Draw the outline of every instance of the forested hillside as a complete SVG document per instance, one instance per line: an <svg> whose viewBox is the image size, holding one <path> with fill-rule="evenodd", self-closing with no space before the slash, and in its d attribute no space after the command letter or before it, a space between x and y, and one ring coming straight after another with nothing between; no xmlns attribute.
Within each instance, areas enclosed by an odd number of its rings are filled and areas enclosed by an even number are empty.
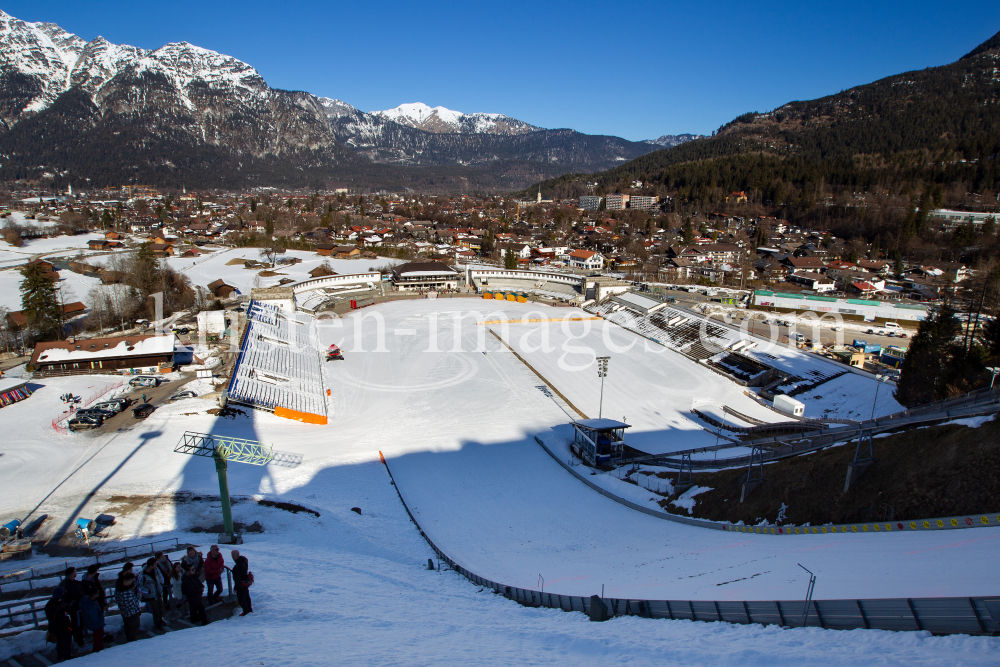
<svg viewBox="0 0 1000 667"><path fill-rule="evenodd" d="M889 242L901 246L922 232L923 211L934 205L986 207L993 202L1000 183L997 167L1000 138L1000 33L953 64L893 76L816 100L791 102L767 113L746 113L723 126L712 136L648 154L606 172L565 176L542 183L542 190L557 196L576 196L587 193L587 182L596 182L598 192L624 191L675 197L680 212L724 207L732 192L746 192L746 206L758 212L797 221L823 222L840 229L853 228L872 235L887 234ZM635 179L643 183L641 189L629 189Z"/></svg>

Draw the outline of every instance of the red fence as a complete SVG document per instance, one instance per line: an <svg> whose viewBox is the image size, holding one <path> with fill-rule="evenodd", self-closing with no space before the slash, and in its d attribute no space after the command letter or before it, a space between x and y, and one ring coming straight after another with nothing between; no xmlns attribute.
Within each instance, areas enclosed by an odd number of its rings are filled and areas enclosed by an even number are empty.
<svg viewBox="0 0 1000 667"><path fill-rule="evenodd" d="M53 429L61 433L68 433L68 428L65 423L68 420L74 415L76 411L82 407L88 407L96 402L100 399L108 394L118 390L125 384L125 380L121 380L116 383L103 388L96 389L85 399L81 399L80 404L71 406L70 410L52 419L51 424Z"/></svg>

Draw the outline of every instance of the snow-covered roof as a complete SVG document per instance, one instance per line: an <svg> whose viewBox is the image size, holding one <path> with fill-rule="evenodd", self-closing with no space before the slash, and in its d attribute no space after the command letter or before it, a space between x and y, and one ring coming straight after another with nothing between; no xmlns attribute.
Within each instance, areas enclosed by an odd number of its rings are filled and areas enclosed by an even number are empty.
<svg viewBox="0 0 1000 667"><path fill-rule="evenodd" d="M663 302L631 292L627 292L615 295L616 300L626 302L644 310L649 310L664 305Z"/></svg>
<svg viewBox="0 0 1000 667"><path fill-rule="evenodd" d="M82 340L73 343L63 342L59 345L42 350L34 361L48 363L123 357L139 357L172 354L174 349L175 335L152 336L137 340L128 340L122 339L114 346L104 347L100 341L104 339Z"/></svg>
<svg viewBox="0 0 1000 667"><path fill-rule="evenodd" d="M607 418L591 418L573 421L572 424L582 426L590 429L599 430L621 428L630 428L629 424L619 421Z"/></svg>
<svg viewBox="0 0 1000 667"><path fill-rule="evenodd" d="M27 379L12 377L10 378L0 378L0 394L1 394L21 386L27 384Z"/></svg>

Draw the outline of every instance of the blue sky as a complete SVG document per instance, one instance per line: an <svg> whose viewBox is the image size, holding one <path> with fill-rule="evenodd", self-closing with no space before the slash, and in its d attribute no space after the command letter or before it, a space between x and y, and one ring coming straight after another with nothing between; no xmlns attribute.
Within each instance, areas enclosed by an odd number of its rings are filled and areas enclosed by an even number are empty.
<svg viewBox="0 0 1000 667"><path fill-rule="evenodd" d="M367 112L417 101L467 112L500 112L542 127L567 127L593 134L612 134L635 140L685 132L708 133L744 111L766 111L791 100L815 98L896 73L952 62L1000 30L1000 2L972 0L957 2L742 1L662 2L347 2L335 1L147 2L0 0L0 10L27 21L53 22L88 40L100 35L114 42L154 49L168 42L185 41L239 58L257 68L271 86L340 98Z"/></svg>

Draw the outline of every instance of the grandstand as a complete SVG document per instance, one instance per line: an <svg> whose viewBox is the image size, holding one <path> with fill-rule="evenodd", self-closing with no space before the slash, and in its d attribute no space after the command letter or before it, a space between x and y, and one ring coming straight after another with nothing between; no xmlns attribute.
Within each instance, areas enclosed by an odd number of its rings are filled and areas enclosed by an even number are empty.
<svg viewBox="0 0 1000 667"><path fill-rule="evenodd" d="M228 392L229 402L274 412L280 416L304 415L317 418L306 421L325 420L327 414L320 355L316 345L317 338L312 318L302 321L295 317L289 318L274 305L252 301L247 310L247 323L241 342L240 353L233 371Z"/></svg>
<svg viewBox="0 0 1000 667"><path fill-rule="evenodd" d="M310 313L314 313L328 303L346 295L354 295L371 292L377 288L371 282L363 285L349 285L317 288L307 292L303 292L303 297L296 304L297 309Z"/></svg>
<svg viewBox="0 0 1000 667"><path fill-rule="evenodd" d="M752 338L745 332L688 311L670 307L661 308L649 315L620 301L613 303L606 301L599 306L590 304L584 309L590 312L602 313L605 319L637 333L731 377L740 384L758 386L765 382L760 392L762 396L781 394L793 395L806 392L843 374L843 367L828 360L777 344L766 345Z"/></svg>
<svg viewBox="0 0 1000 667"><path fill-rule="evenodd" d="M581 293L578 287L560 282L546 280L542 277L533 280L512 278L508 279L492 277L484 280L475 276L472 281L477 292L489 291L527 293L554 300L567 301L579 300Z"/></svg>

